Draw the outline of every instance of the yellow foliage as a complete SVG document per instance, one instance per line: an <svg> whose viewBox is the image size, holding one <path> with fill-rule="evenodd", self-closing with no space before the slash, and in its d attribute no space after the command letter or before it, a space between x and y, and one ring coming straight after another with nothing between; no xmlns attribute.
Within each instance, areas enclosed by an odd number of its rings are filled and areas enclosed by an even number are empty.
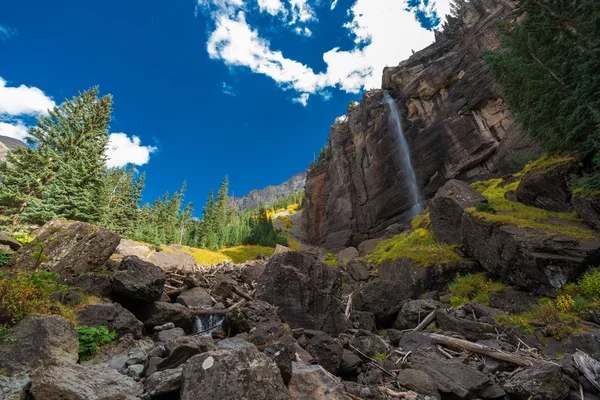
<svg viewBox="0 0 600 400"><path fill-rule="evenodd" d="M274 248L262 246L252 245L244 245L242 246L233 247L220 250L218 252L230 258L232 262L236 264L243 263L247 261L256 260L258 256L263 256L270 257L274 252Z"/></svg>
<svg viewBox="0 0 600 400"><path fill-rule="evenodd" d="M298 251L303 249L303 247L300 242L295 239L291 237L287 237L288 243L288 247L293 251Z"/></svg>
<svg viewBox="0 0 600 400"><path fill-rule="evenodd" d="M556 300L556 305L560 312L567 312L572 311L575 302L574 300L570 295L566 294L567 295L559 295Z"/></svg>

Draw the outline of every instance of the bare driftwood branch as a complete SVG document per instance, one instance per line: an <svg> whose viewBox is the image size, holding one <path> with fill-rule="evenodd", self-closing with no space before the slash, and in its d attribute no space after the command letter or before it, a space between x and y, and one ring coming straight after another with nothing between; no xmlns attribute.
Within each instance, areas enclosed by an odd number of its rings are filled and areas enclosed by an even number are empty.
<svg viewBox="0 0 600 400"><path fill-rule="evenodd" d="M487 346L439 334L432 333L428 335L434 342L456 348L469 351L499 360L504 361L521 366L532 366L536 364L548 363L545 360L532 358L504 352Z"/></svg>
<svg viewBox="0 0 600 400"><path fill-rule="evenodd" d="M413 399L417 397L417 395L413 392L397 392L384 386L382 386L378 388L381 392L383 394L393 398L409 399Z"/></svg>
<svg viewBox="0 0 600 400"><path fill-rule="evenodd" d="M247 300L244 299L234 304L228 308L226 309L198 309L196 310L192 309L191 312L195 315L222 315L227 314L236 308L240 306L246 302Z"/></svg>
<svg viewBox="0 0 600 400"><path fill-rule="evenodd" d="M232 288L233 292L234 292L243 298L249 301L252 301L253 299L249 294L245 293L237 288L238 287L233 286Z"/></svg>
<svg viewBox="0 0 600 400"><path fill-rule="evenodd" d="M346 305L345 313L345 317L348 318L350 317L352 306L352 297L353 293L351 293L348 298L347 307Z"/></svg>
<svg viewBox="0 0 600 400"><path fill-rule="evenodd" d="M422 321L421 322L418 326L413 329L414 332L418 332L422 330L428 326L435 318L435 314L436 310L434 310Z"/></svg>
<svg viewBox="0 0 600 400"><path fill-rule="evenodd" d="M579 350L578 349L574 356L574 360L576 365L578 369L592 384L596 389L600 390L600 362L594 359L587 354Z"/></svg>
<svg viewBox="0 0 600 400"><path fill-rule="evenodd" d="M350 348L361 356L369 360L371 365L372 365L379 369L383 372L390 376L395 378L396 377L394 374L377 364L376 360L375 360L362 352L355 347L351 345L349 345Z"/></svg>

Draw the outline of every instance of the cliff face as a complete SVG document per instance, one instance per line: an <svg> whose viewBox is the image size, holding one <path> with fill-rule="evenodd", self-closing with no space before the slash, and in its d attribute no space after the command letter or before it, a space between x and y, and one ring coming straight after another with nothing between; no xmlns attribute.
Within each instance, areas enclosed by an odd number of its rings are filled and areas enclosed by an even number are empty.
<svg viewBox="0 0 600 400"><path fill-rule="evenodd" d="M482 49L499 47L499 38L494 28L495 20L509 16L513 9L509 0L473 0L463 9L459 24L452 34L440 34L436 42L398 65L384 69L382 87L393 97L402 116L406 139L410 148L420 187L425 198L430 197L448 180L454 178L468 180L507 172L510 160L537 153L537 148L514 121L496 86L482 57ZM311 243L334 250L357 244L364 240L383 235L392 225L407 222L411 203L400 166L397 135L388 121L388 113L382 101L383 90L373 90L364 94L360 105L348 108L348 116L339 118L330 130L328 156L308 172L306 187L307 206L304 213L304 227Z"/></svg>
<svg viewBox="0 0 600 400"><path fill-rule="evenodd" d="M267 205L281 198L289 195L304 188L306 177L306 172L302 172L292 176L290 179L279 185L272 185L260 190L252 190L249 193L242 197L232 197L231 199L235 205L239 210L244 210L258 205L262 202Z"/></svg>

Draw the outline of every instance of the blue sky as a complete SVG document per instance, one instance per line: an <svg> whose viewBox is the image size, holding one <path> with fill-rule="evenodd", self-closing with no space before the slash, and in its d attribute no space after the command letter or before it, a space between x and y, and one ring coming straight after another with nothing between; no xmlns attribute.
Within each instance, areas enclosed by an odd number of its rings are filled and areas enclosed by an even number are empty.
<svg viewBox="0 0 600 400"><path fill-rule="evenodd" d="M36 116L80 91L98 84L102 93L111 93L114 97L110 160L111 165L136 164L139 170L148 172L145 201L151 201L165 191L175 191L185 179L188 184L187 200L195 202L198 215L211 188L217 189L226 173L230 179L230 194L242 195L253 189L283 182L292 175L305 169L327 140L329 128L337 116L343 115L350 100L358 100L365 89L380 87L382 67L394 65L433 41L433 34L429 29L436 23L434 12L442 16L448 11L448 1L406 0L107 0L100 2L74 0L34 1L4 1L0 6L0 135L23 137Z"/></svg>

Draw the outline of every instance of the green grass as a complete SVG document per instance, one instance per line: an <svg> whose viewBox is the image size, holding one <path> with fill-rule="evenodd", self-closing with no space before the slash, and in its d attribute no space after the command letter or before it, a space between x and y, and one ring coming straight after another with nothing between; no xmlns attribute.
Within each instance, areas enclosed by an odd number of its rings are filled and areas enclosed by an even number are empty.
<svg viewBox="0 0 600 400"><path fill-rule="evenodd" d="M328 253L325 258L323 262L329 266L335 268L337 268L339 264L338 257L336 254Z"/></svg>
<svg viewBox="0 0 600 400"><path fill-rule="evenodd" d="M194 259L199 265L211 265L220 263L226 261L230 261L232 258L219 252L213 251L206 249L195 248L186 246L176 246L178 247L163 246L162 251L172 254L183 253L191 255Z"/></svg>
<svg viewBox="0 0 600 400"><path fill-rule="evenodd" d="M254 245L245 245L241 246L233 247L219 250L218 253L230 258L232 262L236 264L243 263L249 261L256 260L258 256L263 256L268 257L272 256L274 252L274 248L262 246Z"/></svg>
<svg viewBox="0 0 600 400"><path fill-rule="evenodd" d="M467 274L462 276L458 273L455 280L448 285L449 292L452 296L451 303L452 307L458 307L467 303L476 302L483 305L489 305L489 293L502 291L508 287L503 284L488 279L485 273L478 273L476 274Z"/></svg>
<svg viewBox="0 0 600 400"><path fill-rule="evenodd" d="M374 357L374 360L378 361L382 361L386 359L387 358L387 354L383 352L377 352Z"/></svg>

